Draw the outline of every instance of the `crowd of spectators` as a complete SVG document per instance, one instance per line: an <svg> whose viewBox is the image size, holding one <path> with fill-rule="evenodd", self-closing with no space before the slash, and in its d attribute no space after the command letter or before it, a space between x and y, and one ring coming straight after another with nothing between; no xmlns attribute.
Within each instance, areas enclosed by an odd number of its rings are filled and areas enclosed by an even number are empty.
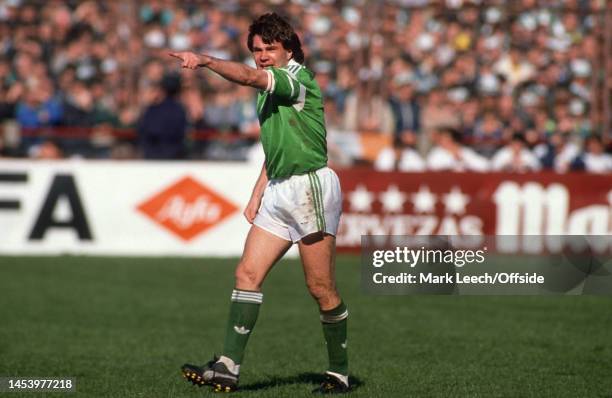
<svg viewBox="0 0 612 398"><path fill-rule="evenodd" d="M358 0L270 0L263 2L236 0L198 2L163 0L128 1L0 0L0 121L4 130L0 137L0 156L126 158L260 159L257 139L259 132L253 89L236 86L206 71L181 70L167 52L189 50L253 64L245 44L249 24L255 16L274 10L287 16L301 36L308 66L313 70L322 89L330 140L346 143L344 136L374 133L388 138L389 145L371 163L380 170L501 170L522 171L548 169L563 172L574 169L612 173L612 159L608 152L611 133L590 115L593 87L600 83L593 77L606 0L403 0L373 2ZM147 141L175 131L185 145L175 151L151 151ZM152 109L175 106L178 128L161 129ZM332 161L349 165L360 158L359 150L345 153L342 145L331 145ZM162 83L171 73L181 88L170 97Z"/></svg>

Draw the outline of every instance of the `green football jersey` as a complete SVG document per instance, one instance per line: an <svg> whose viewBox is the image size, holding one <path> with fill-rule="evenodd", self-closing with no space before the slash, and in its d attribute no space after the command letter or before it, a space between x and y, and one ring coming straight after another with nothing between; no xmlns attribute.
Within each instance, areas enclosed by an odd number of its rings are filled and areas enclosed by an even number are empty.
<svg viewBox="0 0 612 398"><path fill-rule="evenodd" d="M302 174L324 167L327 163L326 131L325 126L322 95L313 73L292 59L287 66L280 68L271 67L266 69L268 76L268 86L266 90L259 93L257 103L258 116L261 128L261 139L265 155L266 170L268 178L273 179Z"/></svg>

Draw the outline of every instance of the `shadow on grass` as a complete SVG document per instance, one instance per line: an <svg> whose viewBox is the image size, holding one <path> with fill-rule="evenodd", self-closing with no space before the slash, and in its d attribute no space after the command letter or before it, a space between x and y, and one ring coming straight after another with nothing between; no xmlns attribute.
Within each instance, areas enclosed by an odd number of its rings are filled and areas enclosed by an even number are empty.
<svg viewBox="0 0 612 398"><path fill-rule="evenodd" d="M240 391L254 391L263 390L275 387L294 384L312 384L314 389L324 381L324 375L316 373L302 373L297 375L288 377L276 377L272 376L268 380L240 386ZM360 378L353 376L349 376L349 383L351 386L351 392L361 387L364 383Z"/></svg>

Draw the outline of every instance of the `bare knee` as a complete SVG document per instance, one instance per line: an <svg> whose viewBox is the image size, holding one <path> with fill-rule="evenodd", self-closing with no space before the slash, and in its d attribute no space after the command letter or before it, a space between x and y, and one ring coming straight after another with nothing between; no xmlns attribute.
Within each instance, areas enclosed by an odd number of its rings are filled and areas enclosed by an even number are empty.
<svg viewBox="0 0 612 398"><path fill-rule="evenodd" d="M324 281L308 281L307 284L308 289L313 298L316 300L320 308L326 310L336 307L340 303L340 299L335 287L333 283Z"/></svg>
<svg viewBox="0 0 612 398"><path fill-rule="evenodd" d="M235 280L236 288L243 290L259 291L262 283L261 277L259 275L254 269L241 262L236 269L235 274Z"/></svg>

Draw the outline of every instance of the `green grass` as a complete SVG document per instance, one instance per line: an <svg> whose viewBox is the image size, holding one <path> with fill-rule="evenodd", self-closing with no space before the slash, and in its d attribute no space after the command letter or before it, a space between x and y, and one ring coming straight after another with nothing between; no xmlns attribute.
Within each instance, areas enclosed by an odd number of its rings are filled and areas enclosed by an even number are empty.
<svg viewBox="0 0 612 398"><path fill-rule="evenodd" d="M204 362L221 349L235 260L203 259L144 259L77 257L0 257L0 376L76 376L78 393L68 396L114 397L190 397L213 396L212 392L192 386L181 379L178 368L185 362ZM349 309L349 347L351 370L357 384L352 397L612 397L612 301L604 297L541 297L367 296L361 292L358 257L338 258L338 284ZM279 263L264 286L264 305L245 357L239 397L307 397L326 361L317 308L305 289L300 264L293 259ZM26 393L22 396L55 396L59 394Z"/></svg>

